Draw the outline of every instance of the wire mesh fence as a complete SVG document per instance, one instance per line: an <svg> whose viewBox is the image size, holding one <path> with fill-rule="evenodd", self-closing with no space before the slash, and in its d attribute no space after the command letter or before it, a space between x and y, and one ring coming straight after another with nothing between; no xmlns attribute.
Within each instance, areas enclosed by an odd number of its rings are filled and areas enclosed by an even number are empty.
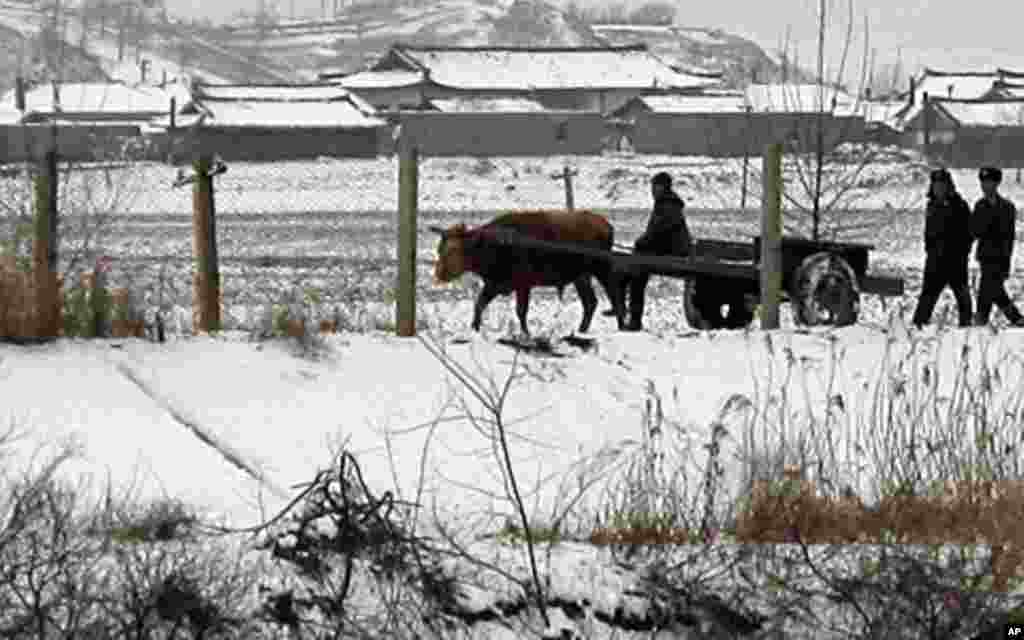
<svg viewBox="0 0 1024 640"><path fill-rule="evenodd" d="M326 321L343 330L394 330L397 270L398 161L395 157L256 163L233 162L213 182L224 330L285 331L287 317L305 316L313 328ZM615 228L616 242L628 247L643 230L651 207L650 175L668 170L686 204L689 227L695 237L743 241L758 234L760 180L748 175L747 211L740 211L743 160L610 153L603 156L420 158L417 254L417 322L422 328L443 324L454 331L468 330L479 279L467 277L457 284L440 286L433 279L432 266L438 239L427 227L485 223L501 211L566 208L565 184L559 174L568 166L572 171L573 206L606 215ZM151 325L160 311L170 331L191 332L194 272L193 185L181 181L192 174L191 168L127 159L116 163L60 163L60 271L65 274L66 290L75 287L103 256L110 257L107 278L111 286L131 289L136 312ZM33 197L31 165L10 165L0 172L0 196L7 249L24 258L29 255ZM917 259L903 260L917 237L918 216L904 216L894 222L881 205L867 203L861 215L880 247L872 261L882 267L915 268ZM654 277L648 288L649 328L667 332L688 330L682 306L684 282L677 279ZM554 289L535 291L529 316L546 329L569 331L579 323L580 306L570 286L560 301ZM515 322L514 303L501 298L489 308L486 329L503 330ZM878 229L898 228L900 233L878 235ZM593 327L614 326L598 317ZM608 304L599 290L599 305Z"/></svg>

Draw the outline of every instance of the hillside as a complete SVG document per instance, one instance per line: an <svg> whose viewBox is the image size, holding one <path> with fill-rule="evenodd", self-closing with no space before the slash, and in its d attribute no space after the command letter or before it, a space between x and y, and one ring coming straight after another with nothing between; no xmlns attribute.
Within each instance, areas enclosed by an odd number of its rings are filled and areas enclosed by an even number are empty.
<svg viewBox="0 0 1024 640"><path fill-rule="evenodd" d="M323 70L356 70L367 65L396 41L426 45L585 45L645 43L665 61L682 68L724 71L730 85L737 86L749 80L768 81L782 79L780 61L753 42L720 30L688 27L648 27L632 25L590 25L546 0L442 0L436 3L414 5L408 0L395 0L377 3L352 3L339 9L335 19L323 21L299 21L265 20L206 27L151 12L118 50L119 32L111 20L101 29L95 20L87 25L83 52L75 47L83 43L81 17L70 14L64 34L65 52L64 81L98 80L108 77L130 82L143 79L137 60L147 59L148 78L175 77L185 73L212 82L277 82L312 80ZM0 64L0 88L11 86L23 48L41 51L38 12L31 2L0 0L0 29L6 29L0 43L5 63Z"/></svg>
<svg viewBox="0 0 1024 640"><path fill-rule="evenodd" d="M723 72L727 83L731 86L741 86L747 82L776 82L785 79L780 55L768 53L753 41L726 32L720 29L692 27L614 24L594 24L590 28L602 44L619 45L646 43L651 51L670 64L688 68ZM809 81L811 75L798 71L789 73L789 81Z"/></svg>
<svg viewBox="0 0 1024 640"><path fill-rule="evenodd" d="M443 0L434 4L413 6L398 3L356 4L342 8L338 19L327 22L283 22L271 27L264 26L228 27L206 34L208 38L235 51L291 69L296 75L310 77L325 69L358 69L371 61L396 41L427 45L594 45L600 42L585 25L568 20L560 9L541 0Z"/></svg>
<svg viewBox="0 0 1024 640"><path fill-rule="evenodd" d="M336 20L313 22L279 22L274 25L228 26L203 34L208 39L257 61L287 69L300 77L314 78L317 70L354 70L365 66L395 41L426 45L589 45L647 43L655 53L677 67L725 71L728 82L735 86L753 78L759 81L779 80L783 76L780 61L752 41L719 30L699 28L589 25L544 0L443 0L435 4L414 6L398 2L350 5L341 9Z"/></svg>
<svg viewBox="0 0 1024 640"><path fill-rule="evenodd" d="M16 76L21 72L29 77L43 68L47 49L40 38L34 36L27 23L26 11L17 9L0 2L0 95L14 88ZM67 44L60 55L63 59L62 66L66 79L85 81L102 81L108 78L96 56L89 55L74 45Z"/></svg>

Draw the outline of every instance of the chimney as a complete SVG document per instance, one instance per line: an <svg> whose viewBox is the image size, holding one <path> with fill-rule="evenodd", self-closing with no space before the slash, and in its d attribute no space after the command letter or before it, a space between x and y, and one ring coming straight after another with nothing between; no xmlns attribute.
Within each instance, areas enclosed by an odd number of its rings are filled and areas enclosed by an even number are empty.
<svg viewBox="0 0 1024 640"><path fill-rule="evenodd" d="M866 101L871 101L872 97L871 87L866 87L864 91L864 96Z"/></svg>
<svg viewBox="0 0 1024 640"><path fill-rule="evenodd" d="M912 76L909 80L908 106L909 107L913 107L915 103L915 97L916 85L915 80Z"/></svg>
<svg viewBox="0 0 1024 640"><path fill-rule="evenodd" d="M947 93L949 98L952 98L953 96L954 85L950 83L947 87Z"/></svg>

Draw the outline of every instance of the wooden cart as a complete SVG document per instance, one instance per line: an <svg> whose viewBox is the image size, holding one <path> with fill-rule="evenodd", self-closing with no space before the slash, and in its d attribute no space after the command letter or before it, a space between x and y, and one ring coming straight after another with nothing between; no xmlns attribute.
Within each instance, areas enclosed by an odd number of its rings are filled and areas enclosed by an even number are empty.
<svg viewBox="0 0 1024 640"><path fill-rule="evenodd" d="M696 241L694 255L685 258L664 256L639 255L620 250L608 252L570 244L539 241L511 231L501 231L499 241L511 243L524 248L571 253L612 260L616 274L632 273L685 278L684 308L688 324L698 329L743 328L751 323L760 300L760 237L755 237L750 243L705 239ZM828 325L847 326L857 322L861 294L871 294L887 297L904 295L904 283L901 278L868 273L869 257L873 245L816 241L792 237L782 237L782 301L792 303L797 323L808 326Z"/></svg>

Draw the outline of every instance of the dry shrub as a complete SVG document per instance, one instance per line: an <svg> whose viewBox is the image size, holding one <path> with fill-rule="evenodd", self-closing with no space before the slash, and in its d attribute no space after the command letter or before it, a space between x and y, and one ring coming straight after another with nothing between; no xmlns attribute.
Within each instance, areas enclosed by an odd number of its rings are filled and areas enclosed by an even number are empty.
<svg viewBox="0 0 1024 640"><path fill-rule="evenodd" d="M1006 591L1010 578L1015 578L1024 560L1024 537L1018 524L1024 516L1024 487L1020 480L947 483L943 494L936 496L884 495L877 507L869 508L856 496L845 495L838 498L818 497L813 483L801 480L794 473L785 481L790 484L756 482L749 508L739 515L736 536L741 543L787 543L802 542L810 544L889 543L920 545L988 543L992 545L992 568L995 590Z"/></svg>
<svg viewBox="0 0 1024 640"><path fill-rule="evenodd" d="M0 256L0 336L21 337L57 336L57 320L60 316L59 302L62 298L60 277L51 273L51 278L41 286L34 271L27 272L19 269L15 255Z"/></svg>

